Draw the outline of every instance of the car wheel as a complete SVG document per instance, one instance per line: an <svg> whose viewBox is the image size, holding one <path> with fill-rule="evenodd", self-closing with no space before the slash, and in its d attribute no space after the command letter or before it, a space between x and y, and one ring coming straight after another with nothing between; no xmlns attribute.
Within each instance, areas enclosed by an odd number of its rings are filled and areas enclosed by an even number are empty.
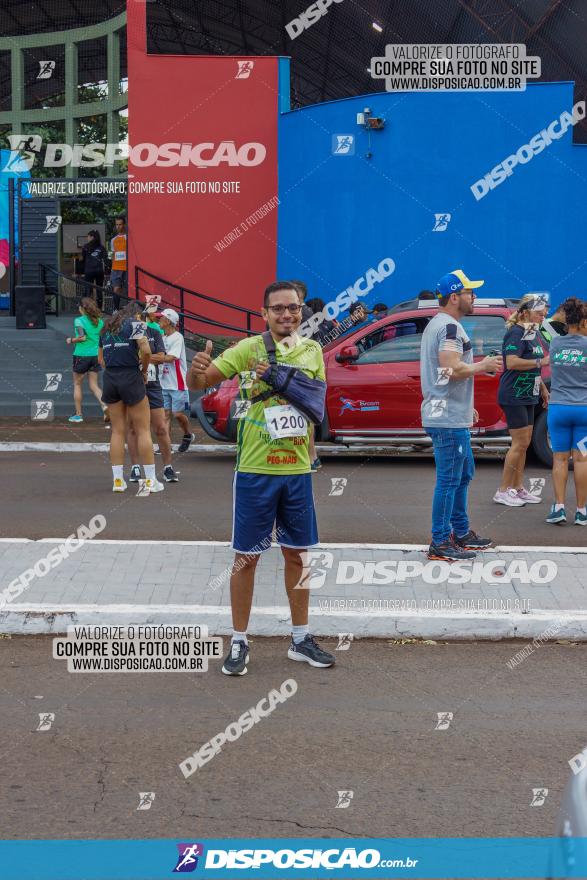
<svg viewBox="0 0 587 880"><path fill-rule="evenodd" d="M532 437L532 448L540 463L551 469L553 460L552 450L548 433L547 420L547 415L544 410L536 416L534 426Z"/></svg>

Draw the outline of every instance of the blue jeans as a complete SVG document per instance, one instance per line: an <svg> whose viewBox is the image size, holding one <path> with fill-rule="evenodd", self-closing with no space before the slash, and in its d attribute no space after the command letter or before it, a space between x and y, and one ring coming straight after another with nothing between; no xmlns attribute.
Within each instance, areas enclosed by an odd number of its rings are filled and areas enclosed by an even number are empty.
<svg viewBox="0 0 587 880"><path fill-rule="evenodd" d="M469 522L467 512L467 502L468 486L475 473L475 467L471 446L469 429L434 428L425 427L432 440L436 467L436 481L432 509L432 543L439 544L446 542L452 530L459 537L465 535L469 530Z"/></svg>

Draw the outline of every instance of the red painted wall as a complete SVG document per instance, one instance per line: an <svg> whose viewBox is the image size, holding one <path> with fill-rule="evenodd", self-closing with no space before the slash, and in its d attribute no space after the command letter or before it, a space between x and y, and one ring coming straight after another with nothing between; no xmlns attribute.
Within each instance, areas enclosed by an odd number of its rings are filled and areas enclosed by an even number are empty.
<svg viewBox="0 0 587 880"><path fill-rule="evenodd" d="M161 56L146 54L145 3L138 0L128 4L129 143L133 147L141 143L163 144L171 142L196 144L234 141L237 148L250 141L265 145L265 161L254 167L232 167L226 164L201 169L191 163L185 167L140 167L129 162L129 285L133 290L135 264L167 280L231 303L259 310L264 287L276 277L277 208L272 209L255 223L247 217L277 197L278 58L241 58L255 63L248 79L237 79L238 61L235 57ZM133 194L132 184L150 181L167 183L206 182L239 182L240 193ZM186 308L200 315L244 327L244 318L223 307L186 297ZM177 292L142 278L141 285L178 304ZM222 251L214 246L237 227L241 234ZM197 332L205 332L205 325L200 325Z"/></svg>

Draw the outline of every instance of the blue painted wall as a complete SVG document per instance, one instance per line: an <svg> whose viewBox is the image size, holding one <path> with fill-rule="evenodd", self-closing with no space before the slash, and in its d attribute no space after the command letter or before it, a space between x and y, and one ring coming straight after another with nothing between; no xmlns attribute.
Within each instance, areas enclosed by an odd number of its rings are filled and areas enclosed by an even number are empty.
<svg viewBox="0 0 587 880"><path fill-rule="evenodd" d="M461 267L471 278L485 278L484 296L520 296L531 290L550 290L553 304L570 295L587 296L587 147L572 144L573 128L526 164L516 166L512 176L477 202L469 187L573 105L573 83L530 84L525 93L381 94L326 103L281 115L279 122L278 277L307 279L311 295L330 300L385 257L394 258L396 271L368 294L367 303L402 301L433 285L442 274ZM371 133L372 159L365 158L369 135L356 124L356 114L366 106L387 120L385 130ZM336 134L355 134L355 155L332 155L332 137ZM446 232L432 232L436 212L453 214Z"/></svg>

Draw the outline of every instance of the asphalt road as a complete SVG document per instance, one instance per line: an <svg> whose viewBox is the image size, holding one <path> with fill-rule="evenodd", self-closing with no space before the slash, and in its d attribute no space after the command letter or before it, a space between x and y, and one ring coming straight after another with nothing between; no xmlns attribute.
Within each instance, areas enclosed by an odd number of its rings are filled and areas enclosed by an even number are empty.
<svg viewBox="0 0 587 880"><path fill-rule="evenodd" d="M587 744L587 695L584 646L544 645L512 671L505 664L522 647L519 643L440 645L356 641L348 652L337 652L337 667L321 671L287 660L285 639L254 639L249 674L240 678L224 677L216 660L207 673L69 674L63 660L52 660L50 637L20 637L0 640L3 787L0 802L3 838L89 838L326 837L545 836L554 834L560 798L570 772L567 761ZM177 765L288 678L296 679L298 692L185 780ZM138 811L139 792L155 792L151 809ZM533 788L549 789L543 806L530 806ZM437 712L454 713L448 730L436 730ZM49 731L37 731L40 712L56 715ZM354 792L348 808L336 808L339 790Z"/></svg>
<svg viewBox="0 0 587 880"><path fill-rule="evenodd" d="M3 503L0 515L0 531L3 536L35 538L67 536L99 512L107 518L107 527L100 538L123 539L202 540L230 540L231 530L234 456L193 453L176 457L175 467L182 473L178 484L167 484L164 493L144 499L136 498L132 486L124 496L111 494L111 473L107 453L10 453L0 453ZM320 535L322 542L427 543L430 536L430 510L435 474L433 460L425 458L352 457L325 457L323 468L313 477ZM551 498L549 471L537 466L530 467L527 475L546 479L543 504L510 509L493 503L492 498L501 476L501 461L480 459L470 494L471 524L480 533L490 535L498 544L582 546L587 543L587 535L574 525L548 526L544 521ZM331 496L332 480L342 478L348 480L342 495Z"/></svg>

